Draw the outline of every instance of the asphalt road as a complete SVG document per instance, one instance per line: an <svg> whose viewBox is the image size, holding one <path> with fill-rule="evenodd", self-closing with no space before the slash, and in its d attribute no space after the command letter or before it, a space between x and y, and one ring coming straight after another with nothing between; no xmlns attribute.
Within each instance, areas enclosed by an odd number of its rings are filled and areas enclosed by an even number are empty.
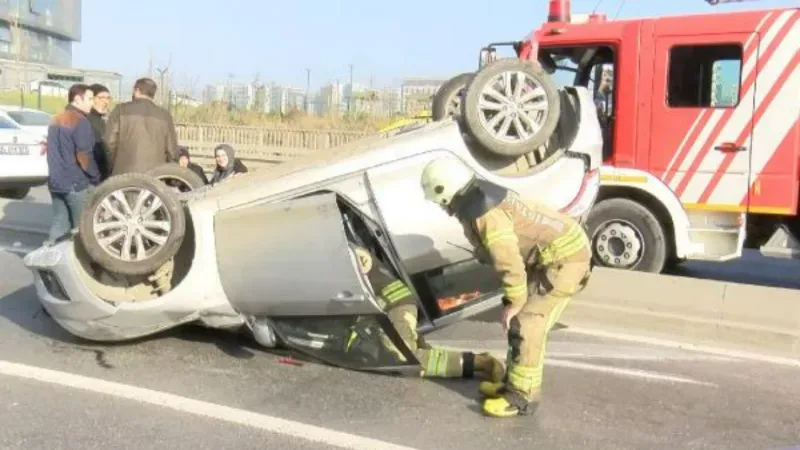
<svg viewBox="0 0 800 450"><path fill-rule="evenodd" d="M333 448L336 443L354 448L417 448L422 449L503 448L615 449L662 448L786 449L800 444L800 368L579 334L563 329L553 332L544 384L546 400L535 417L503 421L484 418L479 412L475 381L436 381L354 372L306 361L299 366L280 363L281 354L260 350L251 340L237 335L192 327L125 345L97 345L73 339L41 312L28 273L17 256L0 252L0 385L0 449L284 448L288 449ZM441 345L503 352L504 344L497 324L467 321L439 332L431 338Z"/></svg>

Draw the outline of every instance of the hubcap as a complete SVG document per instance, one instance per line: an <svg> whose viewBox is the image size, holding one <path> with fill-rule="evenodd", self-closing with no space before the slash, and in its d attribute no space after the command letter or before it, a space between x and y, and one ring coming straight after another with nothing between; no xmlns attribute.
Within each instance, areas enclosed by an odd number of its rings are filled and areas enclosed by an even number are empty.
<svg viewBox="0 0 800 450"><path fill-rule="evenodd" d="M604 223L598 227L597 231L593 237L594 251L601 263L606 266L616 268L632 268L640 261L645 249L644 243L640 232L631 224L625 221L616 220Z"/></svg>
<svg viewBox="0 0 800 450"><path fill-rule="evenodd" d="M128 262L145 260L160 250L167 242L171 229L171 216L168 209L157 195L148 190L139 188L124 188L108 194L100 203L93 217L93 235L104 251L118 259Z"/></svg>
<svg viewBox="0 0 800 450"><path fill-rule="evenodd" d="M535 78L523 72L504 72L493 78L490 82L483 86L479 99L478 105L480 122L484 129L496 139L503 142L517 143L531 139L540 131L544 124L549 108L548 100L543 88Z"/></svg>

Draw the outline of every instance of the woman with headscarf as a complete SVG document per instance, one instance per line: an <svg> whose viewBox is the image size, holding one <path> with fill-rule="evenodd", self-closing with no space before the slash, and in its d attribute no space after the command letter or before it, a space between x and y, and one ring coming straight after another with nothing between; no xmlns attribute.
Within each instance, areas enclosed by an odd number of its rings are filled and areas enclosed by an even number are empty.
<svg viewBox="0 0 800 450"><path fill-rule="evenodd" d="M235 158L235 151L233 147L227 144L219 144L214 150L214 155L216 163L216 167L214 172L210 181L211 184L215 184L229 177L248 172L247 167L237 158Z"/></svg>

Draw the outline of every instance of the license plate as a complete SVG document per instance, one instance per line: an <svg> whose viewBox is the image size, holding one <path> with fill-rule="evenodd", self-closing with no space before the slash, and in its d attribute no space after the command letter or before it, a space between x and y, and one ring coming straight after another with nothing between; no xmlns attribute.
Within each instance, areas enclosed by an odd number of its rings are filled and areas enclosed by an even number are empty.
<svg viewBox="0 0 800 450"><path fill-rule="evenodd" d="M30 154L30 150L29 146L25 145L0 145L0 155L26 156Z"/></svg>

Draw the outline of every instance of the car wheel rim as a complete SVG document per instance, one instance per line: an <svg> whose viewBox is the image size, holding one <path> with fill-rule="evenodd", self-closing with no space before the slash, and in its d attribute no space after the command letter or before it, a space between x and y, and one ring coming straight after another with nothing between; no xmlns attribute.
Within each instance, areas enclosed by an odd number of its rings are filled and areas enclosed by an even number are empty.
<svg viewBox="0 0 800 450"><path fill-rule="evenodd" d="M175 176L166 176L158 177L159 180L175 191L179 193L189 192L193 190L192 185L188 181L183 178Z"/></svg>
<svg viewBox="0 0 800 450"><path fill-rule="evenodd" d="M645 245L641 233L637 228L627 221L616 220L603 223L597 229L592 238L595 256L602 265L614 268L633 268L640 262L645 251Z"/></svg>
<svg viewBox="0 0 800 450"><path fill-rule="evenodd" d="M480 92L478 104L478 111L480 122L483 128L497 140L510 143L520 143L532 139L543 127L547 117L549 106L547 95L542 85L533 77L523 72L504 72L494 77L485 84Z"/></svg>
<svg viewBox="0 0 800 450"><path fill-rule="evenodd" d="M171 215L168 208L158 196L149 190L141 188L124 188L112 192L103 198L96 209L93 218L93 235L103 250L117 259L128 262L145 260L160 250L166 244L172 229Z"/></svg>

